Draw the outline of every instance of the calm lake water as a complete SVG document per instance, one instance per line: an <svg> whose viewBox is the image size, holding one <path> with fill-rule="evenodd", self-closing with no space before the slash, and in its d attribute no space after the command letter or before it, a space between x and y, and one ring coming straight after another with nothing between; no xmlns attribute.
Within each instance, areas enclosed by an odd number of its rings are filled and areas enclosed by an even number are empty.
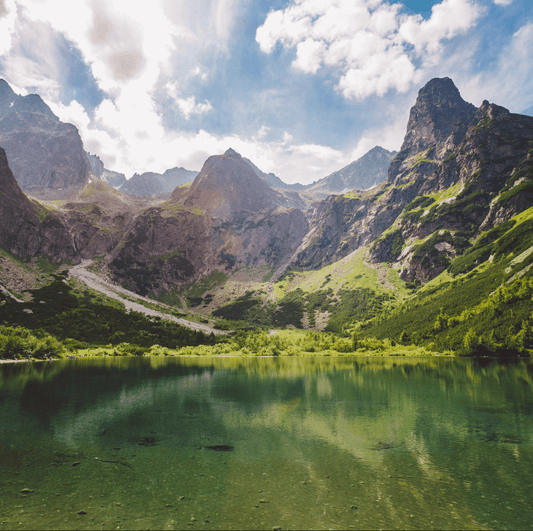
<svg viewBox="0 0 533 531"><path fill-rule="evenodd" d="M533 529L533 363L526 361L355 357L351 358L186 358L110 358L34 364L7 364L0 366L0 529L275 529Z"/></svg>

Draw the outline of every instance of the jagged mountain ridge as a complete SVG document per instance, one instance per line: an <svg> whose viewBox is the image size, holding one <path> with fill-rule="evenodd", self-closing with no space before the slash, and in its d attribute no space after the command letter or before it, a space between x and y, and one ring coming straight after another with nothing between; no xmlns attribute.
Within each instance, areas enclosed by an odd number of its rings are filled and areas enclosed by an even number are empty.
<svg viewBox="0 0 533 531"><path fill-rule="evenodd" d="M390 152L377 145L360 158L341 169L306 187L306 191L317 194L320 197L324 198L330 195L345 193L351 190L366 190L381 183L387 179L388 169L393 158L397 155L396 151Z"/></svg>
<svg viewBox="0 0 533 531"><path fill-rule="evenodd" d="M154 295L190 284L218 271L229 273L246 266L279 268L280 274L286 267L305 270L318 269L339 260L361 247L370 249L369 258L375 263L392 263L404 280L426 282L444 270L454 258L460 256L482 231L496 227L531 205L533 118L512 114L502 107L484 102L478 109L464 101L450 79L431 80L420 92L411 112L403 145L389 167L387 181L370 190L331 196L306 213L279 190L272 190L247 160L233 151L209 158L191 186L176 187L169 201L135 206L134 214L122 220L99 206L100 193L110 194L110 190L99 187L92 200L86 205L81 197L65 218L74 237L77 253L84 257L102 256L115 280L141 293ZM119 208L130 208L126 203Z"/></svg>
<svg viewBox="0 0 533 531"><path fill-rule="evenodd" d="M86 152L86 156L88 161L95 176L99 178L103 181L109 184L115 188L119 188L126 180L125 174L106 169L103 162L101 160L97 155Z"/></svg>
<svg viewBox="0 0 533 531"><path fill-rule="evenodd" d="M146 172L142 174L135 174L129 179L122 183L119 189L123 192L127 193L131 195L144 197L156 195L172 193L178 186L185 184L194 180L199 173L196 171L188 170L182 167L176 167L168 169L162 174L154 172Z"/></svg>
<svg viewBox="0 0 533 531"><path fill-rule="evenodd" d="M403 280L425 282L436 276L447 267L452 259L464 252L472 238L531 206L531 150L533 146L533 118L512 114L502 107L485 102L477 109L463 101L450 78L432 80L420 90L417 100L411 111L404 143L389 168L387 181L370 192L333 197L321 203L317 209L306 242L293 265L297 268L316 269L341 258L359 247L372 244L371 259L376 262L392 262L400 269ZM434 234L431 244L424 245L424 240Z"/></svg>
<svg viewBox="0 0 533 531"><path fill-rule="evenodd" d="M19 96L14 93L6 81L2 79L0 83L0 146L5 149L11 170L23 190L36 197L54 199L65 198L74 191L78 190L89 182L91 170L85 155L82 141L75 126L61 122L38 95Z"/></svg>

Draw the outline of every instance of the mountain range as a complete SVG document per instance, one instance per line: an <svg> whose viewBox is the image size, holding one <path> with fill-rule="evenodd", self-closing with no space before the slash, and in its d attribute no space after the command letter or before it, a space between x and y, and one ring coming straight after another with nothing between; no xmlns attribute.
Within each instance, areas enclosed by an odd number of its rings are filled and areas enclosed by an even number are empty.
<svg viewBox="0 0 533 531"><path fill-rule="evenodd" d="M367 328L377 335L374 319L383 319L386 311L406 312L409 296L420 302L429 289L445 307L445 289L458 289L492 272L483 289L452 311L459 312L489 296L500 284L528 278L533 262L531 228L533 213L533 118L512 113L498 105L485 101L477 108L464 100L450 78L435 78L421 88L409 116L404 141L398 153L375 147L359 160L309 186L287 185L272 173L267 174L232 149L208 158L198 173L175 167L163 173L136 174L130 179L106 169L97 156L86 153L76 128L60 122L38 96L16 96L4 80L0 84L0 209L2 229L0 247L20 260L44 257L56 264L90 259L98 263L98 273L129 290L210 318L241 319L250 323L341 330L349 323L369 321ZM10 288L7 276L0 277L6 288ZM428 318L435 319L433 305Z"/></svg>

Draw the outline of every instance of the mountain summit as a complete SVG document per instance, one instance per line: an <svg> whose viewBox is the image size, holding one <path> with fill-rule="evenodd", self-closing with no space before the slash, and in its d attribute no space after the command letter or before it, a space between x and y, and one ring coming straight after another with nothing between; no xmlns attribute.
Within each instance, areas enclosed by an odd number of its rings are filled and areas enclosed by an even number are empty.
<svg viewBox="0 0 533 531"><path fill-rule="evenodd" d="M324 198L331 194L335 194L344 193L350 190L363 190L368 189L386 180L388 167L397 152L391 152L377 145L360 158L341 169L327 176L310 186L307 190L316 194L320 197Z"/></svg>
<svg viewBox="0 0 533 531"><path fill-rule="evenodd" d="M389 167L388 177L390 182L398 174L404 161L410 157L440 144L449 149L455 146L463 140L469 125L474 120L476 113L476 107L463 99L452 80L448 77L431 79L419 92L415 105L411 108L405 137L400 151Z"/></svg>
<svg viewBox="0 0 533 531"><path fill-rule="evenodd" d="M71 193L80 189L89 182L90 165L86 158L82 141L75 126L61 122L38 95L17 96L5 80L0 80L0 146L4 148L12 171L22 190L42 199L55 199L66 198Z"/></svg>
<svg viewBox="0 0 533 531"><path fill-rule="evenodd" d="M212 217L227 220L233 217L234 213L241 211L257 212L267 209L271 210L284 204L283 196L272 189L253 170L243 157L230 149L224 154L209 157L191 187L184 202L187 207L198 207L209 213Z"/></svg>

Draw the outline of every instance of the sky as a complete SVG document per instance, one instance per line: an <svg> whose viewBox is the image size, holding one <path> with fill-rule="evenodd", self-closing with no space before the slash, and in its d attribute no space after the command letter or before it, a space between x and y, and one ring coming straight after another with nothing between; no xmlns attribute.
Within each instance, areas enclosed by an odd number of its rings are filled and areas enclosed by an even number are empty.
<svg viewBox="0 0 533 531"><path fill-rule="evenodd" d="M478 106L486 99L517 113L533 114L533 2L529 0L194 0L0 0L0 74L18 94L39 93L59 118L78 127L86 150L101 157L107 169L123 172L127 177L147 171L160 172L176 166L198 171L209 156L225 152L230 147L250 159L265 172L273 172L287 183L310 183L346 166L377 145L393 151L401 147L409 114L419 89L433 77L451 77L464 99Z"/></svg>

